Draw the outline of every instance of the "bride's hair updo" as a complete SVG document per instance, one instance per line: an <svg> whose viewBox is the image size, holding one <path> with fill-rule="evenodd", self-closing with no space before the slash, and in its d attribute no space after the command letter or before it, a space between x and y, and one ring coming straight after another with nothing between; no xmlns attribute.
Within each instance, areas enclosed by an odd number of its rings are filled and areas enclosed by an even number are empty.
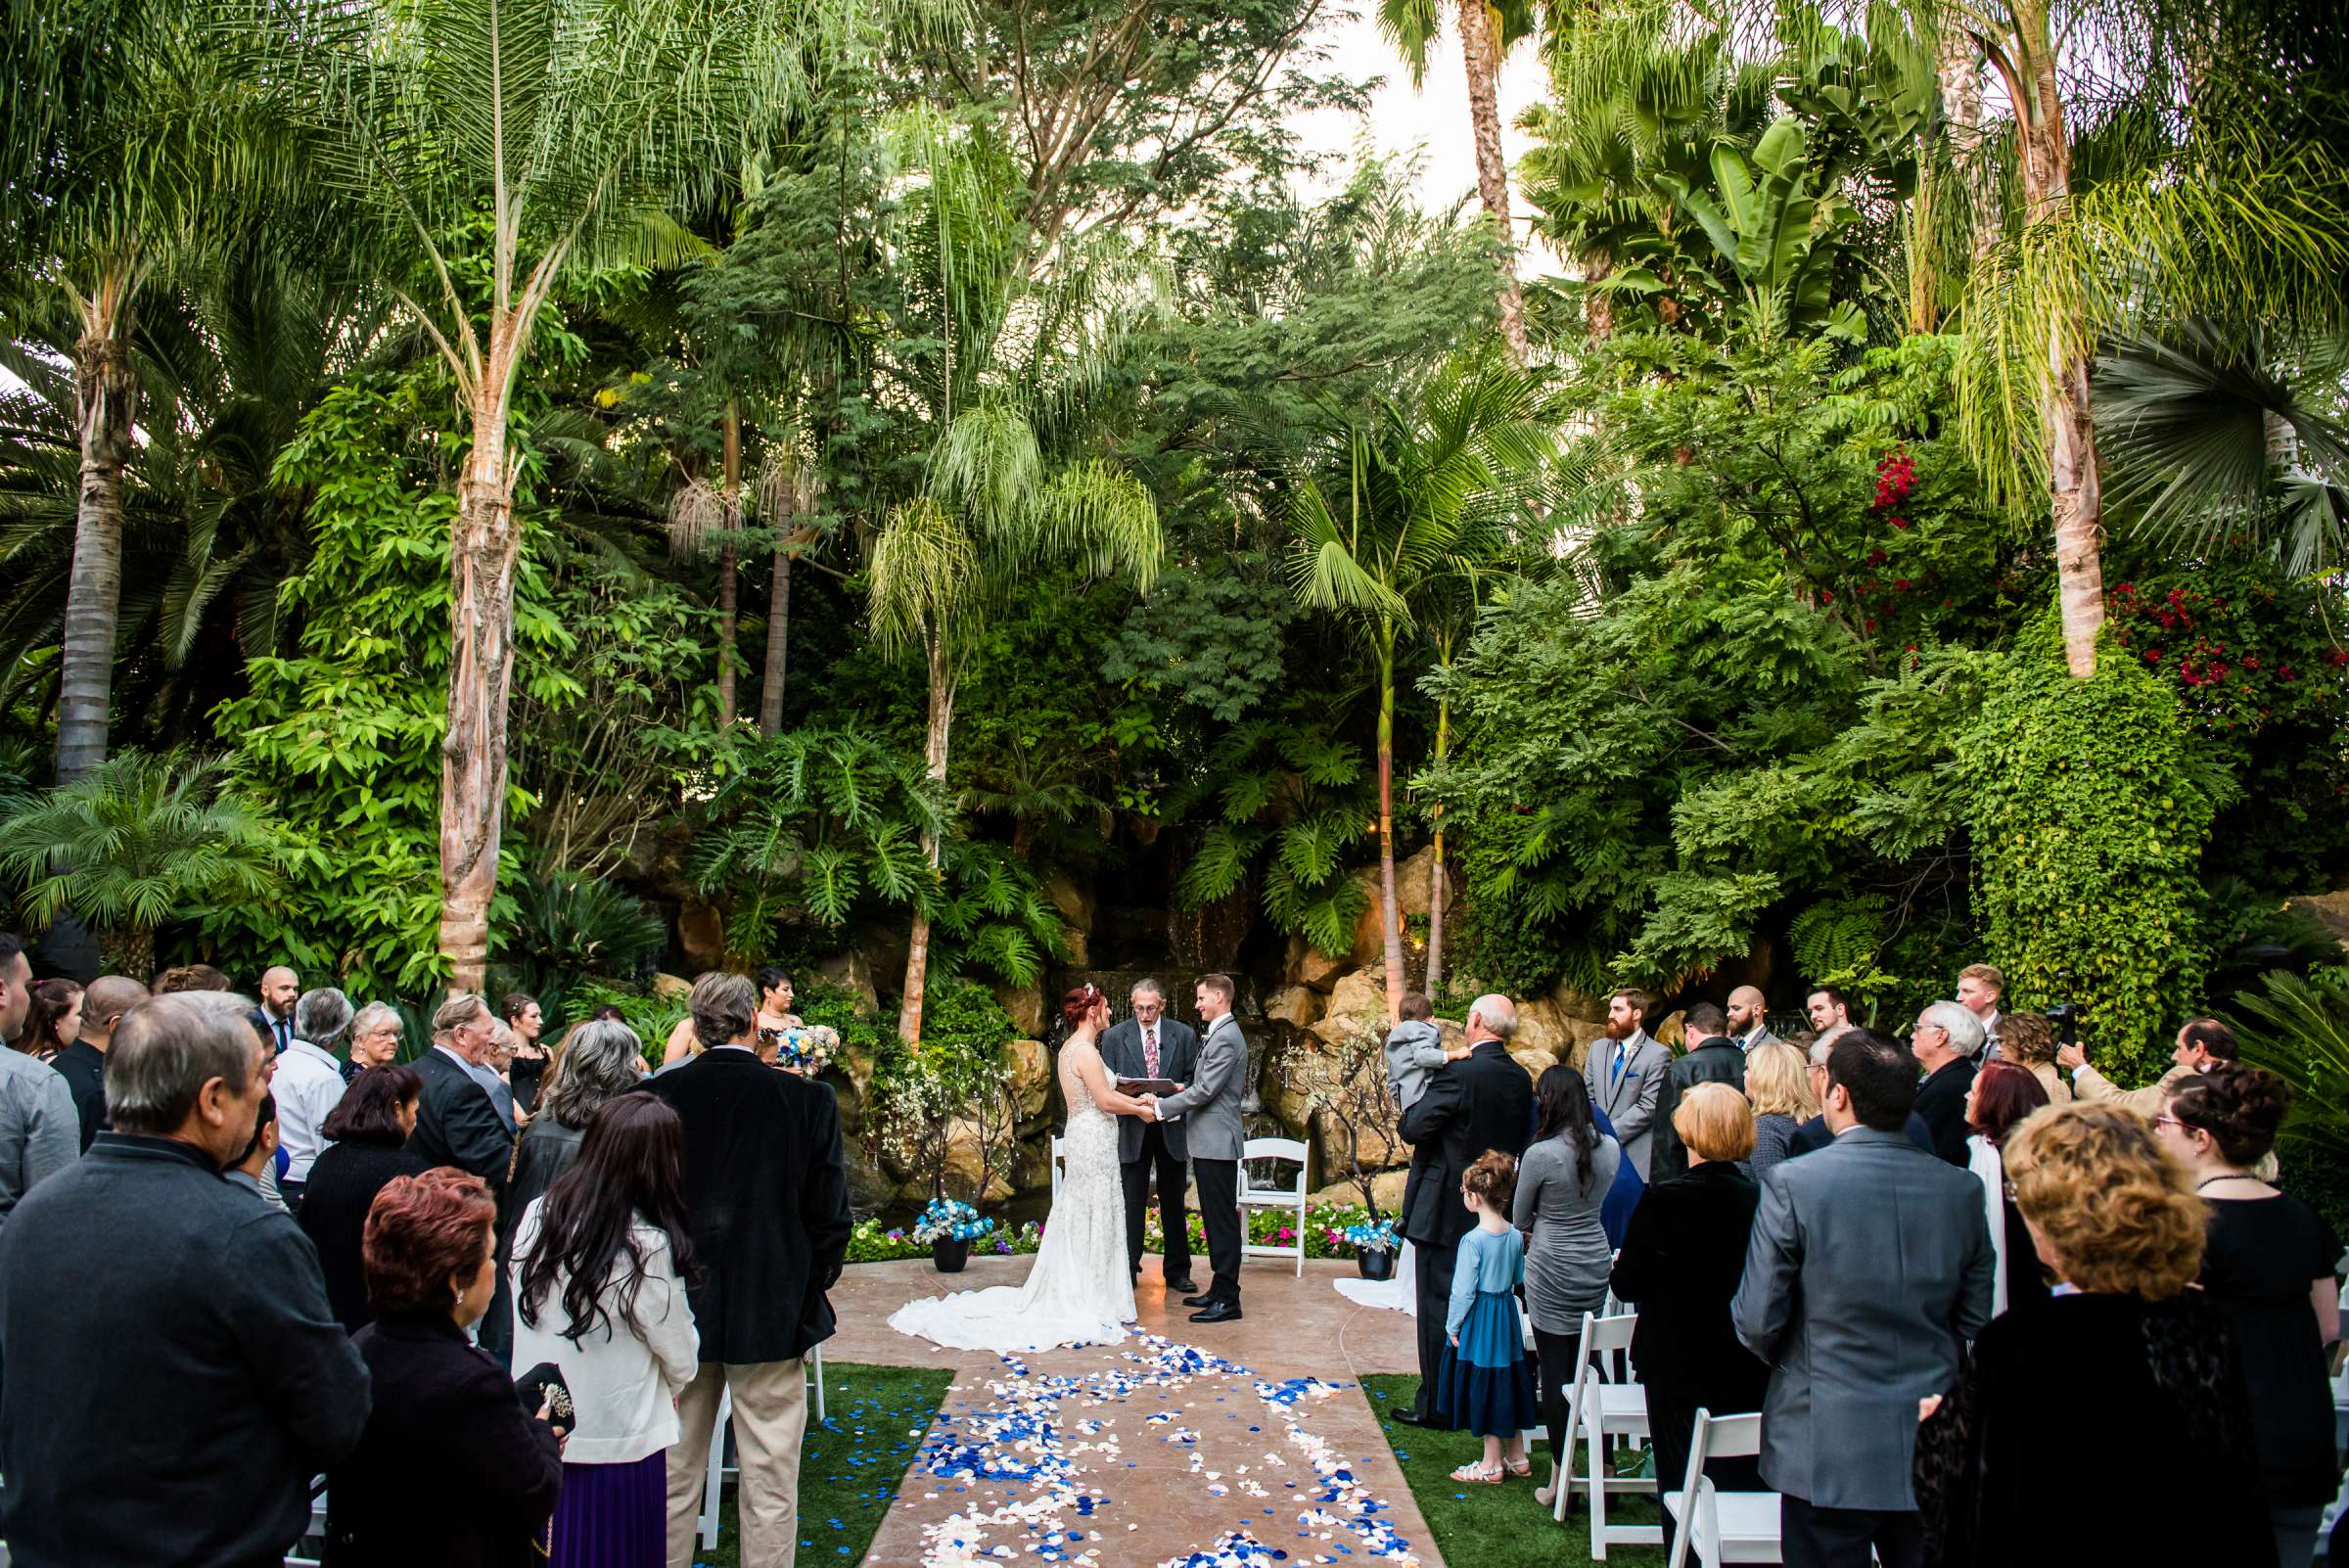
<svg viewBox="0 0 2349 1568"><path fill-rule="evenodd" d="M1066 1022L1072 1027L1081 1024L1104 994L1089 982L1080 987L1069 990L1064 995L1062 1010Z"/></svg>

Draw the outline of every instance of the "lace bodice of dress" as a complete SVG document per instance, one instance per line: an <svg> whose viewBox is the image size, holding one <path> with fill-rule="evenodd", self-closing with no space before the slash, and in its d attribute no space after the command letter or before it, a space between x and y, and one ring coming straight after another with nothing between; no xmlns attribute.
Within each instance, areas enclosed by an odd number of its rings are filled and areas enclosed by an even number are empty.
<svg viewBox="0 0 2349 1568"><path fill-rule="evenodd" d="M1072 1125L1082 1116L1088 1114L1105 1115L1095 1103L1088 1084L1081 1069L1084 1064L1100 1061L1097 1046L1089 1041L1072 1039L1060 1050L1057 1069L1069 1120Z"/></svg>

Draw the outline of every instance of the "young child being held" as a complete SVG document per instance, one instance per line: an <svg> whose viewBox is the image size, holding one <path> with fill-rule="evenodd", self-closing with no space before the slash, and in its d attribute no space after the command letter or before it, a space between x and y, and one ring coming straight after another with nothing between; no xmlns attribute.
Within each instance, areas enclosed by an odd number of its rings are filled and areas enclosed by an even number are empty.
<svg viewBox="0 0 2349 1568"><path fill-rule="evenodd" d="M1459 1243L1447 1315L1448 1347L1440 1370L1435 1408L1452 1430L1468 1430L1484 1438L1485 1458L1452 1471L1453 1481L1499 1485L1505 1474L1530 1475L1521 1433L1536 1423L1537 1407L1514 1290L1523 1279L1523 1239L1509 1220L1518 1164L1511 1156L1490 1149L1469 1167L1461 1182L1462 1201L1479 1222Z"/></svg>
<svg viewBox="0 0 2349 1568"><path fill-rule="evenodd" d="M1465 1044L1447 1050L1441 1043L1440 1028L1434 1023L1431 999L1422 992L1406 992L1398 1006L1400 1020L1386 1038L1384 1049L1390 1083L1399 1111L1407 1111L1425 1091L1430 1074L1450 1061L1461 1059L1469 1052Z"/></svg>

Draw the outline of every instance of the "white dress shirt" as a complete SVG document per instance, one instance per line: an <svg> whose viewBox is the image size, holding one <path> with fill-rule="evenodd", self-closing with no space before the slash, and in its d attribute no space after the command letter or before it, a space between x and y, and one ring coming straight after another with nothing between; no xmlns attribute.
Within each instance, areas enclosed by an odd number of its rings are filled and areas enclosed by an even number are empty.
<svg viewBox="0 0 2349 1568"><path fill-rule="evenodd" d="M323 1122L341 1100L346 1087L334 1055L313 1043L298 1038L278 1059L271 1088L277 1105L281 1144L289 1158L285 1180L297 1183L306 1182L311 1166L328 1143L322 1132Z"/></svg>
<svg viewBox="0 0 2349 1568"><path fill-rule="evenodd" d="M645 1274L637 1288L632 1318L621 1299L626 1260L618 1260L598 1299L609 1317L575 1343L562 1333L570 1325L562 1301L569 1280L558 1274L538 1308L536 1325L524 1320L519 1312L523 1268L536 1244L544 1198L530 1201L515 1230L510 1274L517 1304L513 1362L526 1370L546 1361L558 1365L573 1401L576 1423L563 1455L570 1464L619 1464L638 1461L678 1442L682 1432L674 1397L700 1372L699 1338L687 1293L673 1264L668 1234L638 1218L631 1236L644 1260Z"/></svg>

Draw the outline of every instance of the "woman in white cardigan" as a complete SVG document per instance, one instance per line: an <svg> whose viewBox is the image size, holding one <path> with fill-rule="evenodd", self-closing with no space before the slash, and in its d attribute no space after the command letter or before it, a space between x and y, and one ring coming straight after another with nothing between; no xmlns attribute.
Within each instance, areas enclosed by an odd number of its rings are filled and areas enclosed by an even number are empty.
<svg viewBox="0 0 2349 1568"><path fill-rule="evenodd" d="M667 1452L681 1436L674 1398L698 1371L698 1339L686 1289L695 1272L683 1200L681 1124L673 1111L653 1095L635 1091L605 1102L590 1121L576 1165L524 1212L513 1241L514 1365L557 1364L574 1409L548 1551L554 1568L661 1568L666 1559Z"/></svg>

